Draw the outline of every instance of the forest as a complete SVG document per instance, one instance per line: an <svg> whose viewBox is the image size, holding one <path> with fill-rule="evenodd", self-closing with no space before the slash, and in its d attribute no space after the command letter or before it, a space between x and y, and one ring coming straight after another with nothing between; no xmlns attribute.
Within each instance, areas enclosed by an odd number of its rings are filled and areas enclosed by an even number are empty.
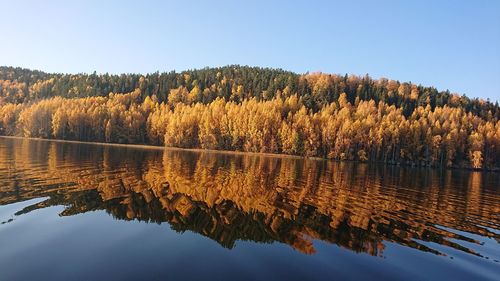
<svg viewBox="0 0 500 281"><path fill-rule="evenodd" d="M53 74L14 67L0 67L0 135L102 142L161 145L176 147L275 153L353 161L365 161L414 166L451 167L497 170L500 165L500 109L499 104L420 85L383 78L373 79L367 75L363 76L316 73L296 74L285 70L232 65L223 67L165 73L112 75L108 74Z"/></svg>

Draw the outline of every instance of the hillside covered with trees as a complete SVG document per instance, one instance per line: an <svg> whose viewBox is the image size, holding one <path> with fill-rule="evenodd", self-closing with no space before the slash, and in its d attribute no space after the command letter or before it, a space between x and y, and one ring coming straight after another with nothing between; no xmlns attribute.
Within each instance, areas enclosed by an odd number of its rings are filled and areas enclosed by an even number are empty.
<svg viewBox="0 0 500 281"><path fill-rule="evenodd" d="M498 169L500 165L500 108L498 104L414 84L385 79L374 80L368 76L338 75L315 73L301 75L282 70L241 66L226 67L143 75L51 74L19 68L0 67L0 134L21 136L72 140L163 145L178 147L277 153L344 160L370 161L421 166L464 167L483 169Z"/></svg>

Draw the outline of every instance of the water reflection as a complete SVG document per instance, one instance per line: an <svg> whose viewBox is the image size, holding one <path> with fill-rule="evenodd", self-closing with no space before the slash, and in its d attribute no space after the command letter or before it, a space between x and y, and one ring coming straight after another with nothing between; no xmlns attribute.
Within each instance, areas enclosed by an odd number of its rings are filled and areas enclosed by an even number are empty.
<svg viewBox="0 0 500 281"><path fill-rule="evenodd" d="M53 206L65 206L60 216L69 216L96 210L104 210L117 219L162 223L167 222L178 232L193 231L216 241L224 247L232 249L240 239L262 243L284 243L305 254L316 253L313 241L320 240L357 252L362 252L377 256L384 256L385 242L391 242L442 256L443 245L479 257L491 258L481 251L482 238L491 238L500 243L500 192L496 185L500 179L498 174L447 170L407 169L383 166L248 155L239 155L173 150L152 150L26 140L0 139L0 206L36 198L47 198L23 209L0 223L15 223L16 218L37 209Z"/></svg>

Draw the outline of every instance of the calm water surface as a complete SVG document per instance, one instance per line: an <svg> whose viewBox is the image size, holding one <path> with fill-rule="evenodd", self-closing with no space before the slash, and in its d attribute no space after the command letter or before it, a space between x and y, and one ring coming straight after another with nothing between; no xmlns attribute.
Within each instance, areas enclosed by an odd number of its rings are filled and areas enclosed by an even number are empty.
<svg viewBox="0 0 500 281"><path fill-rule="evenodd" d="M500 173L415 169L359 164L340 164L331 162L277 157L115 147L109 146L0 138L0 280L370 280L500 280Z"/></svg>

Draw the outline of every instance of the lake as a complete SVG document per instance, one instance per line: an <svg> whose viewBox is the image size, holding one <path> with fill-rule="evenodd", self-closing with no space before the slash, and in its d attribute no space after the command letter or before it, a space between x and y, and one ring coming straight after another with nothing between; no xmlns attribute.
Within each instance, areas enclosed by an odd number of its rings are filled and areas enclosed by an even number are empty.
<svg viewBox="0 0 500 281"><path fill-rule="evenodd" d="M372 164L343 163L276 156L152 149L21 139L0 138L0 280L327 280L500 280L500 173L484 173L459 170L416 169Z"/></svg>

